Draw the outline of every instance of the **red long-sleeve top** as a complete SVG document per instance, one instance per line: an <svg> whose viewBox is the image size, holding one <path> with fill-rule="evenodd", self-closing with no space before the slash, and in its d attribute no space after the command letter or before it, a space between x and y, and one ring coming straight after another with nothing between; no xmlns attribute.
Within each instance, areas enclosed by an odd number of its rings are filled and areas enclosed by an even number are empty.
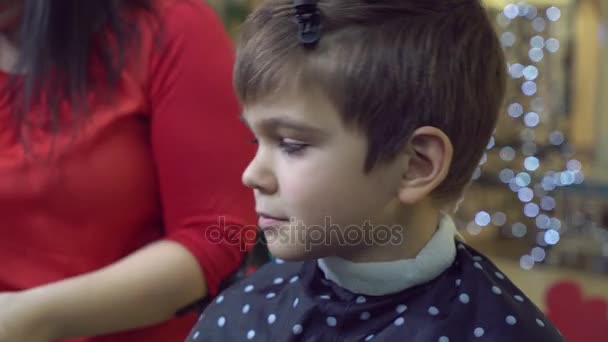
<svg viewBox="0 0 608 342"><path fill-rule="evenodd" d="M164 239L180 243L197 258L204 273L210 294L215 295L222 279L236 270L245 252L240 244L210 241L208 229L221 223L225 226L251 227L256 223L252 193L241 184L240 175L253 154L253 147L246 143L250 136L238 118L239 108L231 83L234 57L231 42L214 12L201 0L158 0L160 25L147 14L136 15L135 19L141 30L142 45L123 72L111 103L100 93L91 91L88 97L87 122L74 133L71 128L58 133L49 132L48 125L35 125L49 119L43 106L34 107L27 117L35 124L26 131L27 152L13 124L11 103L7 97L0 97L0 292L26 289L97 270L121 259L149 243ZM154 327L117 335L75 340L81 342L182 341L196 319L188 315ZM0 86L4 86L10 76L0 72Z"/></svg>

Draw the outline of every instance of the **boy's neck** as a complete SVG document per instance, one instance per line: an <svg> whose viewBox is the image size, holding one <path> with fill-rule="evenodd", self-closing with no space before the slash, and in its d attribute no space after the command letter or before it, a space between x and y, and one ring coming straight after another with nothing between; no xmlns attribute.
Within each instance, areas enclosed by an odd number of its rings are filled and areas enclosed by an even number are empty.
<svg viewBox="0 0 608 342"><path fill-rule="evenodd" d="M389 224L399 228L391 230L389 243L386 243L386 239L382 236L383 241L365 241L366 245L356 247L342 251L336 256L349 261L357 263L394 261L415 258L431 239L438 228L442 215L440 211L429 202L418 203L416 206L407 210L399 210L402 214L393 222ZM372 233L372 237L377 235Z"/></svg>
<svg viewBox="0 0 608 342"><path fill-rule="evenodd" d="M456 255L456 247L454 239L457 234L456 228L451 218L446 215L441 220L439 228L428 242L415 257L388 262L351 262L339 257L331 257L318 259L317 264L323 273L325 278L354 293L375 296L386 295L402 291L434 279L452 265Z"/></svg>

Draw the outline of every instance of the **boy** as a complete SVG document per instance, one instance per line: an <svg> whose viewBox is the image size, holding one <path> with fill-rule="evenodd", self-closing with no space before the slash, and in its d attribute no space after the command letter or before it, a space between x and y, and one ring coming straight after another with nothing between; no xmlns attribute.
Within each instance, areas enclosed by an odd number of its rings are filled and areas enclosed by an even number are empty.
<svg viewBox="0 0 608 342"><path fill-rule="evenodd" d="M456 229L449 216L472 174L493 131L505 89L505 61L498 41L479 0L344 0L306 1L269 0L256 10L244 24L235 71L235 86L245 109L242 117L256 137L258 151L243 175L243 182L254 190L260 226L273 255L289 262L267 265L223 293L207 308L188 341L440 341L560 341L564 340L543 314L485 257L455 239Z"/></svg>

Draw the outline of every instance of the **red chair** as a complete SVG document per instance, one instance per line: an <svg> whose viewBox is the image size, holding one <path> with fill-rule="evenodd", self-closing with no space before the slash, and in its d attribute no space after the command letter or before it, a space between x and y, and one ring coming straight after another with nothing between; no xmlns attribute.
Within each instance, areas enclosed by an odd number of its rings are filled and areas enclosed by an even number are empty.
<svg viewBox="0 0 608 342"><path fill-rule="evenodd" d="M570 281L561 281L552 286L547 292L545 297L548 317L562 333L568 342L601 342L608 341L608 299L596 297L585 298L580 287L577 283ZM605 293L608 295L608 288Z"/></svg>

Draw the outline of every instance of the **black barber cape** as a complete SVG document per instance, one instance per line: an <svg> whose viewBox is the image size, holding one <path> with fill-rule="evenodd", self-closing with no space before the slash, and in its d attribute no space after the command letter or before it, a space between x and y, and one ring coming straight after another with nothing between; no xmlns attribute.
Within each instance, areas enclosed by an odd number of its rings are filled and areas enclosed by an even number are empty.
<svg viewBox="0 0 608 342"><path fill-rule="evenodd" d="M488 259L464 243L455 241L457 247L454 262L437 277L425 283L389 295L371 296L354 293L326 279L316 261L269 263L219 295L202 315L186 341L265 341L382 341L451 342L485 341L548 342L565 340L554 326L532 302Z"/></svg>

